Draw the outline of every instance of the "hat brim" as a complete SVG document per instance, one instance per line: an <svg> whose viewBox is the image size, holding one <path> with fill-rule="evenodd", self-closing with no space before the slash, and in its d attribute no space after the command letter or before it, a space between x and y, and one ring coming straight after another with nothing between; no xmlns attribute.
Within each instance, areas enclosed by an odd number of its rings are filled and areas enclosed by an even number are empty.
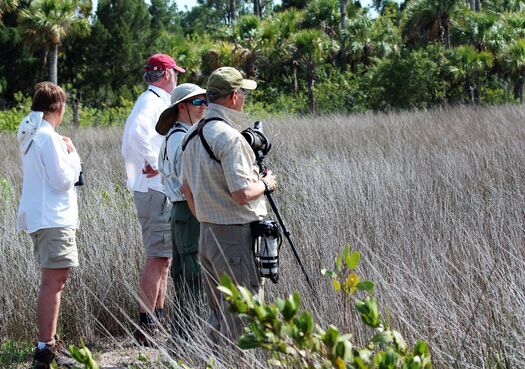
<svg viewBox="0 0 525 369"><path fill-rule="evenodd" d="M177 105L178 104L190 98L197 96L202 95L206 96L206 90L200 88L184 96L178 100L172 103L171 106Z"/></svg>
<svg viewBox="0 0 525 369"><path fill-rule="evenodd" d="M241 88L249 90L253 90L257 88L257 84L256 81L247 79L243 79L241 84Z"/></svg>
<svg viewBox="0 0 525 369"><path fill-rule="evenodd" d="M169 107L162 112L156 125L155 130L161 135L166 135L170 129L175 123L177 118L178 112L178 108L177 104L173 104L173 105Z"/></svg>
<svg viewBox="0 0 525 369"><path fill-rule="evenodd" d="M173 68L176 70L180 73L185 73L186 70L183 68L177 65L176 64Z"/></svg>

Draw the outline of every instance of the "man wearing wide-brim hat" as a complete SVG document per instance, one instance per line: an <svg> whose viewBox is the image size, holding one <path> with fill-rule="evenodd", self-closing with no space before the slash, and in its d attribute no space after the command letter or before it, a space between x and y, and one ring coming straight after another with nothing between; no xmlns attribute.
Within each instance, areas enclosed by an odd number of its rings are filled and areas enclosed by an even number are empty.
<svg viewBox="0 0 525 369"><path fill-rule="evenodd" d="M176 87L171 94L171 105L161 115L155 128L158 133L165 136L158 158L159 169L166 194L173 205L170 220L172 244L172 258L171 275L175 286L177 307L173 321L173 335L183 338L188 338L190 332L182 330L183 328L197 323L198 317L195 313L200 305L202 296L201 269L198 257L199 223L190 211L185 197L180 189L182 170L182 154L181 143L183 138L191 126L202 118L208 103L205 95L207 91L196 85L189 83L185 83Z"/></svg>
<svg viewBox="0 0 525 369"><path fill-rule="evenodd" d="M183 191L200 224L199 256L203 270L203 283L210 309L209 324L209 336L218 347L222 346L221 337L225 337L234 342L242 334L243 326L239 317L228 311L226 302L217 287L220 276L224 273L228 274L235 283L244 286L256 294L260 286L259 274L254 261L252 245L253 239L249 223L262 220L267 214L264 192L273 190L276 185L276 178L270 171L262 177L255 162L255 154L240 132L245 120L243 109L247 94L257 86L256 81L244 79L239 71L231 67L223 67L214 71L209 77L207 89L207 97L210 104L206 113L205 119L191 128L183 141Z"/></svg>

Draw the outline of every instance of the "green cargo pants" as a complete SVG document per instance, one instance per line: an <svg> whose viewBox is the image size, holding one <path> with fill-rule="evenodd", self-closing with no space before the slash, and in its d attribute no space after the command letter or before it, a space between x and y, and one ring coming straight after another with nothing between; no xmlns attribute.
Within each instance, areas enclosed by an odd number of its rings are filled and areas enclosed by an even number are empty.
<svg viewBox="0 0 525 369"><path fill-rule="evenodd" d="M201 278L201 267L198 256L199 246L199 223L193 215L185 201L173 203L170 224L171 222L171 230L173 250L171 274L176 290L176 305L173 334L183 338L187 338L191 327L195 325L196 318L200 315L199 308L202 302L203 292Z"/></svg>

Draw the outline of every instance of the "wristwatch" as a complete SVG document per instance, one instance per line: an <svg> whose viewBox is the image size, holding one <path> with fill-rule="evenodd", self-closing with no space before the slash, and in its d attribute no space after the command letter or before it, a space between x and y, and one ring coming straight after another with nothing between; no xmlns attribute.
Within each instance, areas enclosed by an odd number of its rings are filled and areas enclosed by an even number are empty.
<svg viewBox="0 0 525 369"><path fill-rule="evenodd" d="M263 183L265 187L265 193L270 193L272 190L269 185L267 181L263 178L261 178L261 180Z"/></svg>

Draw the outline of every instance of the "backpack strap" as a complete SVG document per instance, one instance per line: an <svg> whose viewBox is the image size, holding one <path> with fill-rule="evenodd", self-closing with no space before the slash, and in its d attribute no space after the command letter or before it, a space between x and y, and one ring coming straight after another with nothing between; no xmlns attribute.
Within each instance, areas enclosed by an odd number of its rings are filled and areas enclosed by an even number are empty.
<svg viewBox="0 0 525 369"><path fill-rule="evenodd" d="M167 158L167 151L168 141L169 139L173 134L178 132L187 133L188 130L184 127L178 123L176 123L175 126L180 126L173 130L167 135L165 139L166 141L166 145L165 145L163 157L165 161Z"/></svg>
<svg viewBox="0 0 525 369"><path fill-rule="evenodd" d="M203 133L203 129L206 124L211 121L221 121L226 123L224 119L217 117L211 117L213 118L203 119L199 121L197 129L190 133L186 140L183 144L182 147L183 152L190 140L194 138L195 136L199 135L201 142L208 153L211 159L219 163L221 161L217 159L211 148L205 139Z"/></svg>

